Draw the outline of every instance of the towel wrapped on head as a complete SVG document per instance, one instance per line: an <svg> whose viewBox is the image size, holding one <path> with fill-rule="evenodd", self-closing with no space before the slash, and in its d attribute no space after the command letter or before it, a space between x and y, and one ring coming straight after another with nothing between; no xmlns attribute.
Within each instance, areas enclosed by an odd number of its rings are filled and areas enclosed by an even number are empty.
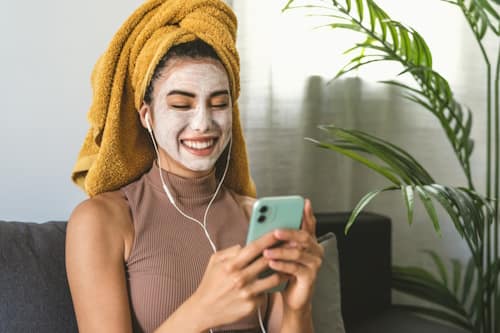
<svg viewBox="0 0 500 333"><path fill-rule="evenodd" d="M117 32L106 51L98 61L92 74L93 100L88 116L91 127L85 139L72 174L73 181L85 190L88 195L93 196L104 192L116 190L134 181L150 168L155 157L153 146L146 130L141 126L138 111L142 105L145 93L158 63L172 46L199 39L210 45L218 55L229 76L233 109L232 138L233 142L230 165L224 185L242 195L255 196L255 188L250 176L246 148L240 123L237 100L239 95L239 57L235 46L237 23L234 13L222 0L151 0L146 2L133 13Z"/></svg>

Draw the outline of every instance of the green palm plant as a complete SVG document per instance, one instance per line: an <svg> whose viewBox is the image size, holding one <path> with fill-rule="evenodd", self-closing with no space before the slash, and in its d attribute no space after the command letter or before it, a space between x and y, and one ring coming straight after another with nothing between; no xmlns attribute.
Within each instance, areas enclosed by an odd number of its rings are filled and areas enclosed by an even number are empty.
<svg viewBox="0 0 500 333"><path fill-rule="evenodd" d="M395 80L380 82L398 87L407 99L418 104L436 117L446 135L467 179L467 186L452 186L439 184L421 164L407 152L391 143L360 131L340 128L333 125L319 126L328 135L326 140L307 139L319 147L337 152L357 161L389 180L387 187L369 192L361 199L353 210L346 227L347 232L365 206L378 195L387 191L400 191L408 213L408 222L412 224L415 201L420 198L436 231L441 233L435 203L442 206L459 234L466 243L471 255L465 268L459 260L451 260L451 272L447 271L444 260L432 251L425 252L434 261L438 275L418 267L393 267L392 285L394 289L429 302L436 306L398 305L394 306L446 321L472 332L486 333L491 332L500 333L500 292L499 283L500 263L498 239L499 235L499 198L500 129L499 108L500 46L493 64L484 47L484 38L489 33L500 37L500 16L498 12L499 0L439 0L449 3L461 11L473 34L482 53L486 66L487 159L486 174L486 194L477 193L472 175L470 159L474 148L471 136L472 114L470 109L456 100L447 80L432 67L432 54L423 37L415 30L393 19L372 0L303 0L289 0L282 10L303 9L314 10L313 14L332 20L326 26L335 29L346 29L360 34L363 40L345 52L357 54L337 73L336 78L369 64L391 61L399 63L403 69L400 75L410 75L415 83L411 86Z"/></svg>

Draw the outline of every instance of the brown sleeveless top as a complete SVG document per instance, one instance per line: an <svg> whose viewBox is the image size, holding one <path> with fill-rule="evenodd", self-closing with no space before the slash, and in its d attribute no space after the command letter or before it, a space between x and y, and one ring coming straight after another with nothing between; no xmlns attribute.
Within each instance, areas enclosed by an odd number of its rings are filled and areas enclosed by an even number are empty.
<svg viewBox="0 0 500 333"><path fill-rule="evenodd" d="M169 201L162 188L158 167L155 162L153 167L138 180L122 188L130 206L135 232L134 240L129 258L126 262L126 274L134 327L134 332L152 332L157 328L188 298L195 292L202 278L213 251L201 226L181 215ZM206 227L218 251L237 244L244 246L246 237L248 221L244 211L229 191L222 186L208 213ZM214 172L204 177L192 179L180 177L162 170L164 179L172 193L178 207L186 214L202 222L205 210L215 192L218 182ZM216 332L260 332L257 313L237 322L212 329ZM268 303L260 309L265 323Z"/></svg>

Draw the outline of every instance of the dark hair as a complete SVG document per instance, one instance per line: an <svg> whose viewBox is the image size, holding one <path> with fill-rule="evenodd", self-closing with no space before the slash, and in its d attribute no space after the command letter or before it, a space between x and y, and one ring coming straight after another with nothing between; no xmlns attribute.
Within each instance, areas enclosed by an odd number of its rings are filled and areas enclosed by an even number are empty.
<svg viewBox="0 0 500 333"><path fill-rule="evenodd" d="M160 60L156 67L150 82L145 92L144 99L144 103L150 104L152 100L153 88L153 84L160 76L162 71L165 67L170 59L177 58L186 58L197 59L208 58L220 61L220 59L213 48L210 45L199 39L195 39L194 41L183 43L172 47Z"/></svg>

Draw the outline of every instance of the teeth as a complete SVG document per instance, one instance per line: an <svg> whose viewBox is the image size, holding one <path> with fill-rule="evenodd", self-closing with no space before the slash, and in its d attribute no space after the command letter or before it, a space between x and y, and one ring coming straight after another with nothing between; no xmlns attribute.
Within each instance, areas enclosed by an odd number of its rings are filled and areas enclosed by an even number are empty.
<svg viewBox="0 0 500 333"><path fill-rule="evenodd" d="M183 143L188 147L192 149L203 150L201 149L206 149L212 146L213 145L215 140L213 139L206 141L195 141L183 140Z"/></svg>

